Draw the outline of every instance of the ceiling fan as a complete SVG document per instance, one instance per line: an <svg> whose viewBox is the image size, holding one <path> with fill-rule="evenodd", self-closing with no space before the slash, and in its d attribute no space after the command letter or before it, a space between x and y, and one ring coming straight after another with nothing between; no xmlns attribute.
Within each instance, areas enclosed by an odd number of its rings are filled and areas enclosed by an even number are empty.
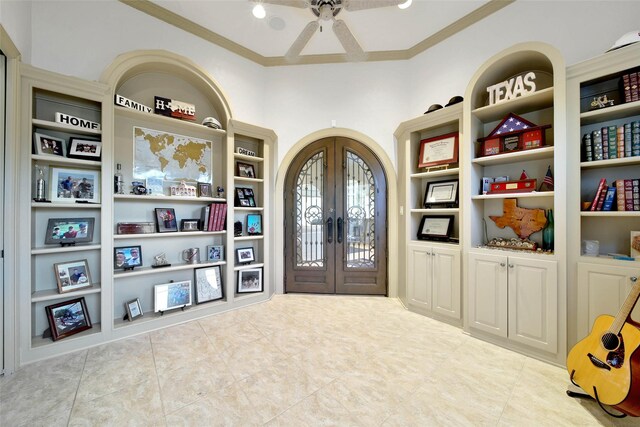
<svg viewBox="0 0 640 427"><path fill-rule="evenodd" d="M320 28L320 21L333 21L332 29L345 50L347 57L351 60L355 61L364 59L365 53L353 35L344 21L336 18L343 8L348 11L354 11L400 5L407 0L262 0L262 3L267 3L272 4L306 9L308 7L317 18L316 20L308 23L286 53L284 57L291 60L298 57L313 35Z"/></svg>

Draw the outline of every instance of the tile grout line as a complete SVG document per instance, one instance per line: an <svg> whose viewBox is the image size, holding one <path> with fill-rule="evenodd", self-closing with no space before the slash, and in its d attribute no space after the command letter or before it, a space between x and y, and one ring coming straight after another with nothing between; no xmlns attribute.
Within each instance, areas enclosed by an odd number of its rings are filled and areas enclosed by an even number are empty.
<svg viewBox="0 0 640 427"><path fill-rule="evenodd" d="M74 410L79 390L82 380L84 372L85 371L88 358L88 355L90 350L86 350L84 360L82 365L82 369L80 373L75 393L74 392L74 397L69 413L67 420L67 426L69 426L71 422L71 418Z"/></svg>

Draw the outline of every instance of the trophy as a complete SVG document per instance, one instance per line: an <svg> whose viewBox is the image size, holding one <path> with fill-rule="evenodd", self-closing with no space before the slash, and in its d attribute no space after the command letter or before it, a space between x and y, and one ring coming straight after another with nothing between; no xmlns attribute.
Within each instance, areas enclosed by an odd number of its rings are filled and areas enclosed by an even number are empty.
<svg viewBox="0 0 640 427"><path fill-rule="evenodd" d="M35 167L36 172L35 191L35 196L33 200L37 202L49 202L46 199L46 183L44 177L43 169L39 167L36 162Z"/></svg>
<svg viewBox="0 0 640 427"><path fill-rule="evenodd" d="M158 268L167 267L171 266L171 264L167 262L166 254L165 253L161 253L155 256L154 257L154 263L151 268Z"/></svg>

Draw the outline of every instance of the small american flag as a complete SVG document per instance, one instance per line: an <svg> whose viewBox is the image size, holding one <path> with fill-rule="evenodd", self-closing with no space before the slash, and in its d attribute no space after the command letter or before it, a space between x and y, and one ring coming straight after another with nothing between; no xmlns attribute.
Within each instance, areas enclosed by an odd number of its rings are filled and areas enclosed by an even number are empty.
<svg viewBox="0 0 640 427"><path fill-rule="evenodd" d="M543 185L547 184L546 185L550 188L548 189L553 189L554 187L554 181L552 173L550 166L549 166L546 174L543 181Z"/></svg>

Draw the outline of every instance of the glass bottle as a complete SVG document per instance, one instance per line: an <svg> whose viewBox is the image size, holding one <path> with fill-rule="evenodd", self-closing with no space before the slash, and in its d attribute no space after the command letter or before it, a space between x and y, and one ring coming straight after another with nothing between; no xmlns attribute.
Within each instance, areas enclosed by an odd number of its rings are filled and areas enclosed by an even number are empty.
<svg viewBox="0 0 640 427"><path fill-rule="evenodd" d="M123 176L121 172L121 164L117 163L117 171L114 176L114 193L117 194L124 194L124 181Z"/></svg>
<svg viewBox="0 0 640 427"><path fill-rule="evenodd" d="M547 215L547 224L543 231L543 250L554 251L554 222L553 213L552 209L549 209Z"/></svg>

